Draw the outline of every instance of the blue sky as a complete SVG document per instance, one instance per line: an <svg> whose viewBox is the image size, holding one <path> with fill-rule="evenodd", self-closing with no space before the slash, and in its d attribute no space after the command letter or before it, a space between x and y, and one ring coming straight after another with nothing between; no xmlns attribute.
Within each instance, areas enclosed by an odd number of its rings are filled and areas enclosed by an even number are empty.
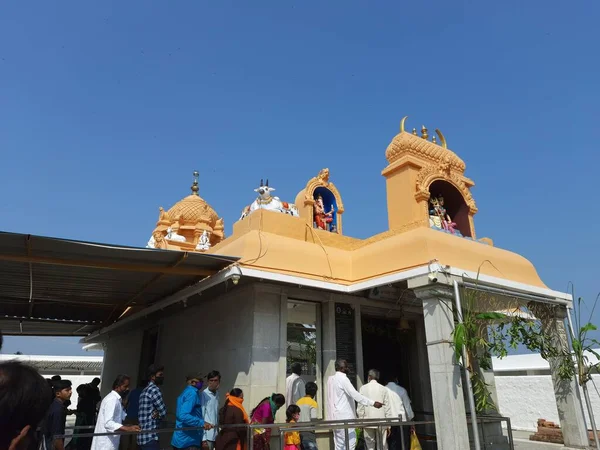
<svg viewBox="0 0 600 450"><path fill-rule="evenodd" d="M475 219L478 236L491 236L497 246L519 252L531 260L548 286L565 291L570 280L590 302L600 289L595 258L599 251L597 194L599 95L598 25L599 4L550 1L505 2L291 1L123 1L3 2L0 18L0 200L0 230L144 246L158 217L158 206L168 207L189 193L192 170L200 170L200 194L224 217L228 233L244 205L252 201L259 178L269 178L281 199L292 201L308 179L327 166L344 199L344 234L363 238L387 229L385 183L380 171L387 165L383 154L403 115L409 115L407 127L441 128L451 148L467 162L467 175L476 182L473 194L480 210ZM5 353L80 354L76 340L6 338Z"/></svg>

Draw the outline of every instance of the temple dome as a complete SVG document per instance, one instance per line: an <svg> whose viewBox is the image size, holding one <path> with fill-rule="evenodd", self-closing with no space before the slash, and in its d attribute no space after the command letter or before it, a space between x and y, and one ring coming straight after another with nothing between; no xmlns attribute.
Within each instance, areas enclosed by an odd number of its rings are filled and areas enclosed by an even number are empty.
<svg viewBox="0 0 600 450"><path fill-rule="evenodd" d="M184 198L171 207L166 214L169 219L174 222L178 220L181 225L195 225L198 223L205 223L214 227L219 217L213 208L203 199L198 195L194 193Z"/></svg>
<svg viewBox="0 0 600 450"><path fill-rule="evenodd" d="M194 181L191 189L192 193L175 204L167 211L159 207L159 218L151 238L148 242L147 248L168 249L186 251L206 251L224 239L224 221L208 203L198 195L199 188L198 183L198 172L194 170Z"/></svg>

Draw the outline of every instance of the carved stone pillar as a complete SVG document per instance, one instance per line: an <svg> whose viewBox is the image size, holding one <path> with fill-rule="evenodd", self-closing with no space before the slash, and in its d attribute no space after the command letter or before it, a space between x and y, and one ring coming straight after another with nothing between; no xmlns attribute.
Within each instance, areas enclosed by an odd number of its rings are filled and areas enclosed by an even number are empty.
<svg viewBox="0 0 600 450"><path fill-rule="evenodd" d="M415 295L422 300L432 396L438 450L464 450L469 448L469 439L460 369L456 363L451 345L451 334L454 328L454 323L452 311L452 290L447 286L435 285L415 286L411 282L408 287L414 287Z"/></svg>
<svg viewBox="0 0 600 450"><path fill-rule="evenodd" d="M555 396L565 447L576 449L589 448L588 434L586 429L580 392L576 379L566 380L560 380L558 373L560 358L551 358L549 361ZM541 304L530 304L530 308L536 317L541 320L544 331L552 336L553 344L557 348L569 353L569 348L564 320L567 313L566 308L562 306L553 307Z"/></svg>

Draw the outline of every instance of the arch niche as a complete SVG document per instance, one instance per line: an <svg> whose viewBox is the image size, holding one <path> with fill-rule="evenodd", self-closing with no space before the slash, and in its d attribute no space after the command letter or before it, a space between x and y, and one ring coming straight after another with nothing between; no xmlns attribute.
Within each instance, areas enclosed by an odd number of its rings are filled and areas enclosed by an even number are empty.
<svg viewBox="0 0 600 450"><path fill-rule="evenodd" d="M429 203L428 208L431 215L432 205L432 201L441 197L443 198L443 207L453 223L457 223L455 227L464 237L474 237L474 231L472 225L471 209L465 200L460 190L451 183L443 179L439 179L432 182L429 186Z"/></svg>
<svg viewBox="0 0 600 450"><path fill-rule="evenodd" d="M296 198L296 204L301 216L306 220L308 225L312 228L316 228L314 213L314 207L318 197L322 197L325 211L329 213L332 209L332 220L327 227L327 231L334 231L339 234L342 234L342 215L344 211L343 203L339 192L333 183L329 181L329 169L326 168L321 170L317 176L309 180L305 188L300 192Z"/></svg>

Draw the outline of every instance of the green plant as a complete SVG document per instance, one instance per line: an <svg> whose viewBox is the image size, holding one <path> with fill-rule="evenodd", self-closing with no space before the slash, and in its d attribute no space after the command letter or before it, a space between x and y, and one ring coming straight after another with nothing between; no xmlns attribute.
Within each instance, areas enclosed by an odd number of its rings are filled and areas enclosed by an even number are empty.
<svg viewBox="0 0 600 450"><path fill-rule="evenodd" d="M483 378L482 370L492 370L492 355L502 358L508 355L509 349L516 349L521 345L534 352L539 352L545 360L554 358L558 363L559 378L568 379L573 377L575 369L574 362L567 350L555 343L553 337L544 325L543 320L530 318L529 310L535 307L539 315L553 316L553 308L530 304L525 308L516 301L511 308L506 308L507 304L503 303L504 308L494 308L508 312L480 312L484 305L491 306L495 303L489 295L474 289L461 289L461 296L463 307L463 317L462 324L455 315L456 323L451 337L456 360L465 370L471 381L477 412L497 410L487 384ZM463 364L462 357L463 346L466 351L466 360Z"/></svg>
<svg viewBox="0 0 600 450"><path fill-rule="evenodd" d="M600 362L600 355L592 346L600 347L600 341L588 337L588 332L597 330L597 326L591 323L592 316L596 307L600 294L596 298L590 314L588 322L582 325L581 318L582 304L584 304L583 298L579 297L577 303L577 307L574 309L575 313L575 336L572 336L573 357L577 368L578 382L581 387L591 380L591 374L600 367L600 363L590 364L587 354L593 354Z"/></svg>

